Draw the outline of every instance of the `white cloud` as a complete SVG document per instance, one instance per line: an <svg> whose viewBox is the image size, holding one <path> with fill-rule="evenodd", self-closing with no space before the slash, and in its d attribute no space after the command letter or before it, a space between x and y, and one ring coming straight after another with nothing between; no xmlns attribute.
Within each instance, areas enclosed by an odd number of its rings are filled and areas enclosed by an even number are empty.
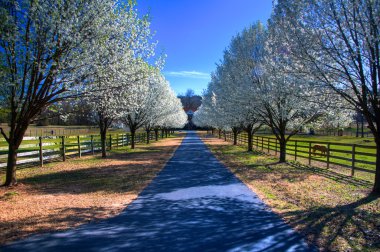
<svg viewBox="0 0 380 252"><path fill-rule="evenodd" d="M202 79L210 79L210 75L211 74L202 72L196 71L171 71L163 73L168 76L179 77L191 78Z"/></svg>

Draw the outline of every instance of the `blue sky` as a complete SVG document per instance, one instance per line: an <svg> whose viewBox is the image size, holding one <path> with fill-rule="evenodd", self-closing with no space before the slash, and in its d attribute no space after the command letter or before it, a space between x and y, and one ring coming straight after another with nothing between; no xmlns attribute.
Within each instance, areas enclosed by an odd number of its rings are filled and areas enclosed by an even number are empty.
<svg viewBox="0 0 380 252"><path fill-rule="evenodd" d="M177 94L183 93L190 88L194 90L196 94L201 94L203 89L205 89L210 79L210 74L215 68L217 63L222 58L224 49L227 47L232 37L244 28L260 19L264 24L269 17L271 12L272 0L138 0L137 8L140 13L150 13L152 22L151 29L156 32L155 38L159 41L157 52L163 51L167 55L165 68L163 69L164 74Z"/></svg>

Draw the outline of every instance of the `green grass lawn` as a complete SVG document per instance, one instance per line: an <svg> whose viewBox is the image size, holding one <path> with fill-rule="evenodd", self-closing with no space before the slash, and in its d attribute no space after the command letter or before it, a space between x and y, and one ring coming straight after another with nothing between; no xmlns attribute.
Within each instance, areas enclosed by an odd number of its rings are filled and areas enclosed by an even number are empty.
<svg viewBox="0 0 380 252"><path fill-rule="evenodd" d="M67 126L59 125L37 126L32 124L28 128L25 133L25 136L64 136L74 135L95 134L93 135L99 134L99 128L96 126L83 126L77 125ZM122 129L121 129L112 128L108 130L112 133L121 133L126 131ZM4 129L5 133L9 131L9 126L6 124L1 124L0 126Z"/></svg>
<svg viewBox="0 0 380 252"><path fill-rule="evenodd" d="M289 138L292 140L303 140L308 141L329 142L343 143L352 144L358 144L362 145L375 146L374 142L373 137L363 137L365 138L358 137L358 138L351 136L332 136L312 135L296 135ZM275 138L275 136L273 135L268 135L260 134L256 136L259 136ZM246 133L241 133L244 134Z"/></svg>
<svg viewBox="0 0 380 252"><path fill-rule="evenodd" d="M18 162L30 159L34 159L39 158L39 139L35 140L24 140L20 146L18 153ZM46 158L53 155L59 155L58 159L62 160L62 138L43 138L42 141L43 145L44 157ZM78 140L77 136L67 136L65 139L65 150L66 156L76 156L79 154L78 149ZM112 147L115 151L116 148L121 151L125 149L122 145L130 144L130 137L124 139L123 143L121 139L121 134L112 134ZM80 143L82 153L89 152L91 149L91 136L85 135L80 137ZM7 143L4 141L0 141L0 163L6 164L7 160ZM94 135L93 138L93 144L95 152L99 152L101 147L100 135ZM136 144L144 144L146 140L143 136L140 140L137 136L136 139ZM109 135L107 135L107 139L106 144L108 149L110 144ZM172 138L179 136L178 134L175 134L167 137ZM20 164L19 167L27 166L30 164ZM0 175L4 170L4 168L0 168ZM130 134L125 132L122 134ZM155 142L154 138L151 142ZM34 164L37 162L33 160Z"/></svg>
<svg viewBox="0 0 380 252"><path fill-rule="evenodd" d="M352 161L353 157L352 153L355 147L354 176L371 181L373 181L375 168L376 156L376 149L372 138L359 138L348 136L321 136L298 135L291 137L287 144L287 160L296 160L295 155L297 154L297 160L300 160L304 163L308 163L309 156L312 160L312 162L321 164L325 163L324 166L327 167L327 160L329 160L329 167L339 167L339 170L345 174L351 174L353 163ZM254 144L257 149L268 152L268 140L269 142L270 153L275 154L275 135L258 135L254 137ZM316 144L329 147L329 156L323 155L318 151L314 154L309 155L309 149ZM240 137L246 140L246 134L241 132ZM279 145L277 145L277 152L279 152ZM259 142L255 141L258 136ZM241 144L247 144L242 142L237 141ZM297 146L297 153L296 151L296 144ZM263 137L263 143L261 140Z"/></svg>

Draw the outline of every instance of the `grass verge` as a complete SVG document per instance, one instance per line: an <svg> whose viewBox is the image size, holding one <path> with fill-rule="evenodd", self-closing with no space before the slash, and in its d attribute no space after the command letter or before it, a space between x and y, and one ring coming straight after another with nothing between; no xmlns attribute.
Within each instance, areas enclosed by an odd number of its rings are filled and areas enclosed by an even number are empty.
<svg viewBox="0 0 380 252"><path fill-rule="evenodd" d="M41 168L37 167L27 168L18 171L19 185L10 188L0 187L0 244L25 237L31 234L68 229L91 221L95 221L117 215L145 188L165 165L181 142L182 134L156 142L149 145L139 145L133 150L127 147L112 150L107 158L103 159L98 155L71 159L65 162L50 163Z"/></svg>
<svg viewBox="0 0 380 252"><path fill-rule="evenodd" d="M279 164L277 158L258 152L247 152L244 147L232 145L221 140L203 135L202 139L209 147L212 152L238 177L254 191L276 212L287 222L306 237L309 242L316 245L323 251L380 251L380 198L368 196L372 186L370 182L349 177L324 168L310 167L294 162Z"/></svg>

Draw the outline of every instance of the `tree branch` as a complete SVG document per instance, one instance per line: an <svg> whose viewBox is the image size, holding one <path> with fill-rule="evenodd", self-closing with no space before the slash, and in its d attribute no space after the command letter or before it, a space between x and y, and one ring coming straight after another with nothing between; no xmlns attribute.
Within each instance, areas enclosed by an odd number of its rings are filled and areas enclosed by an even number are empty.
<svg viewBox="0 0 380 252"><path fill-rule="evenodd" d="M9 142L9 138L4 131L2 127L0 127L0 131L2 136L4 137L7 142L8 144Z"/></svg>

